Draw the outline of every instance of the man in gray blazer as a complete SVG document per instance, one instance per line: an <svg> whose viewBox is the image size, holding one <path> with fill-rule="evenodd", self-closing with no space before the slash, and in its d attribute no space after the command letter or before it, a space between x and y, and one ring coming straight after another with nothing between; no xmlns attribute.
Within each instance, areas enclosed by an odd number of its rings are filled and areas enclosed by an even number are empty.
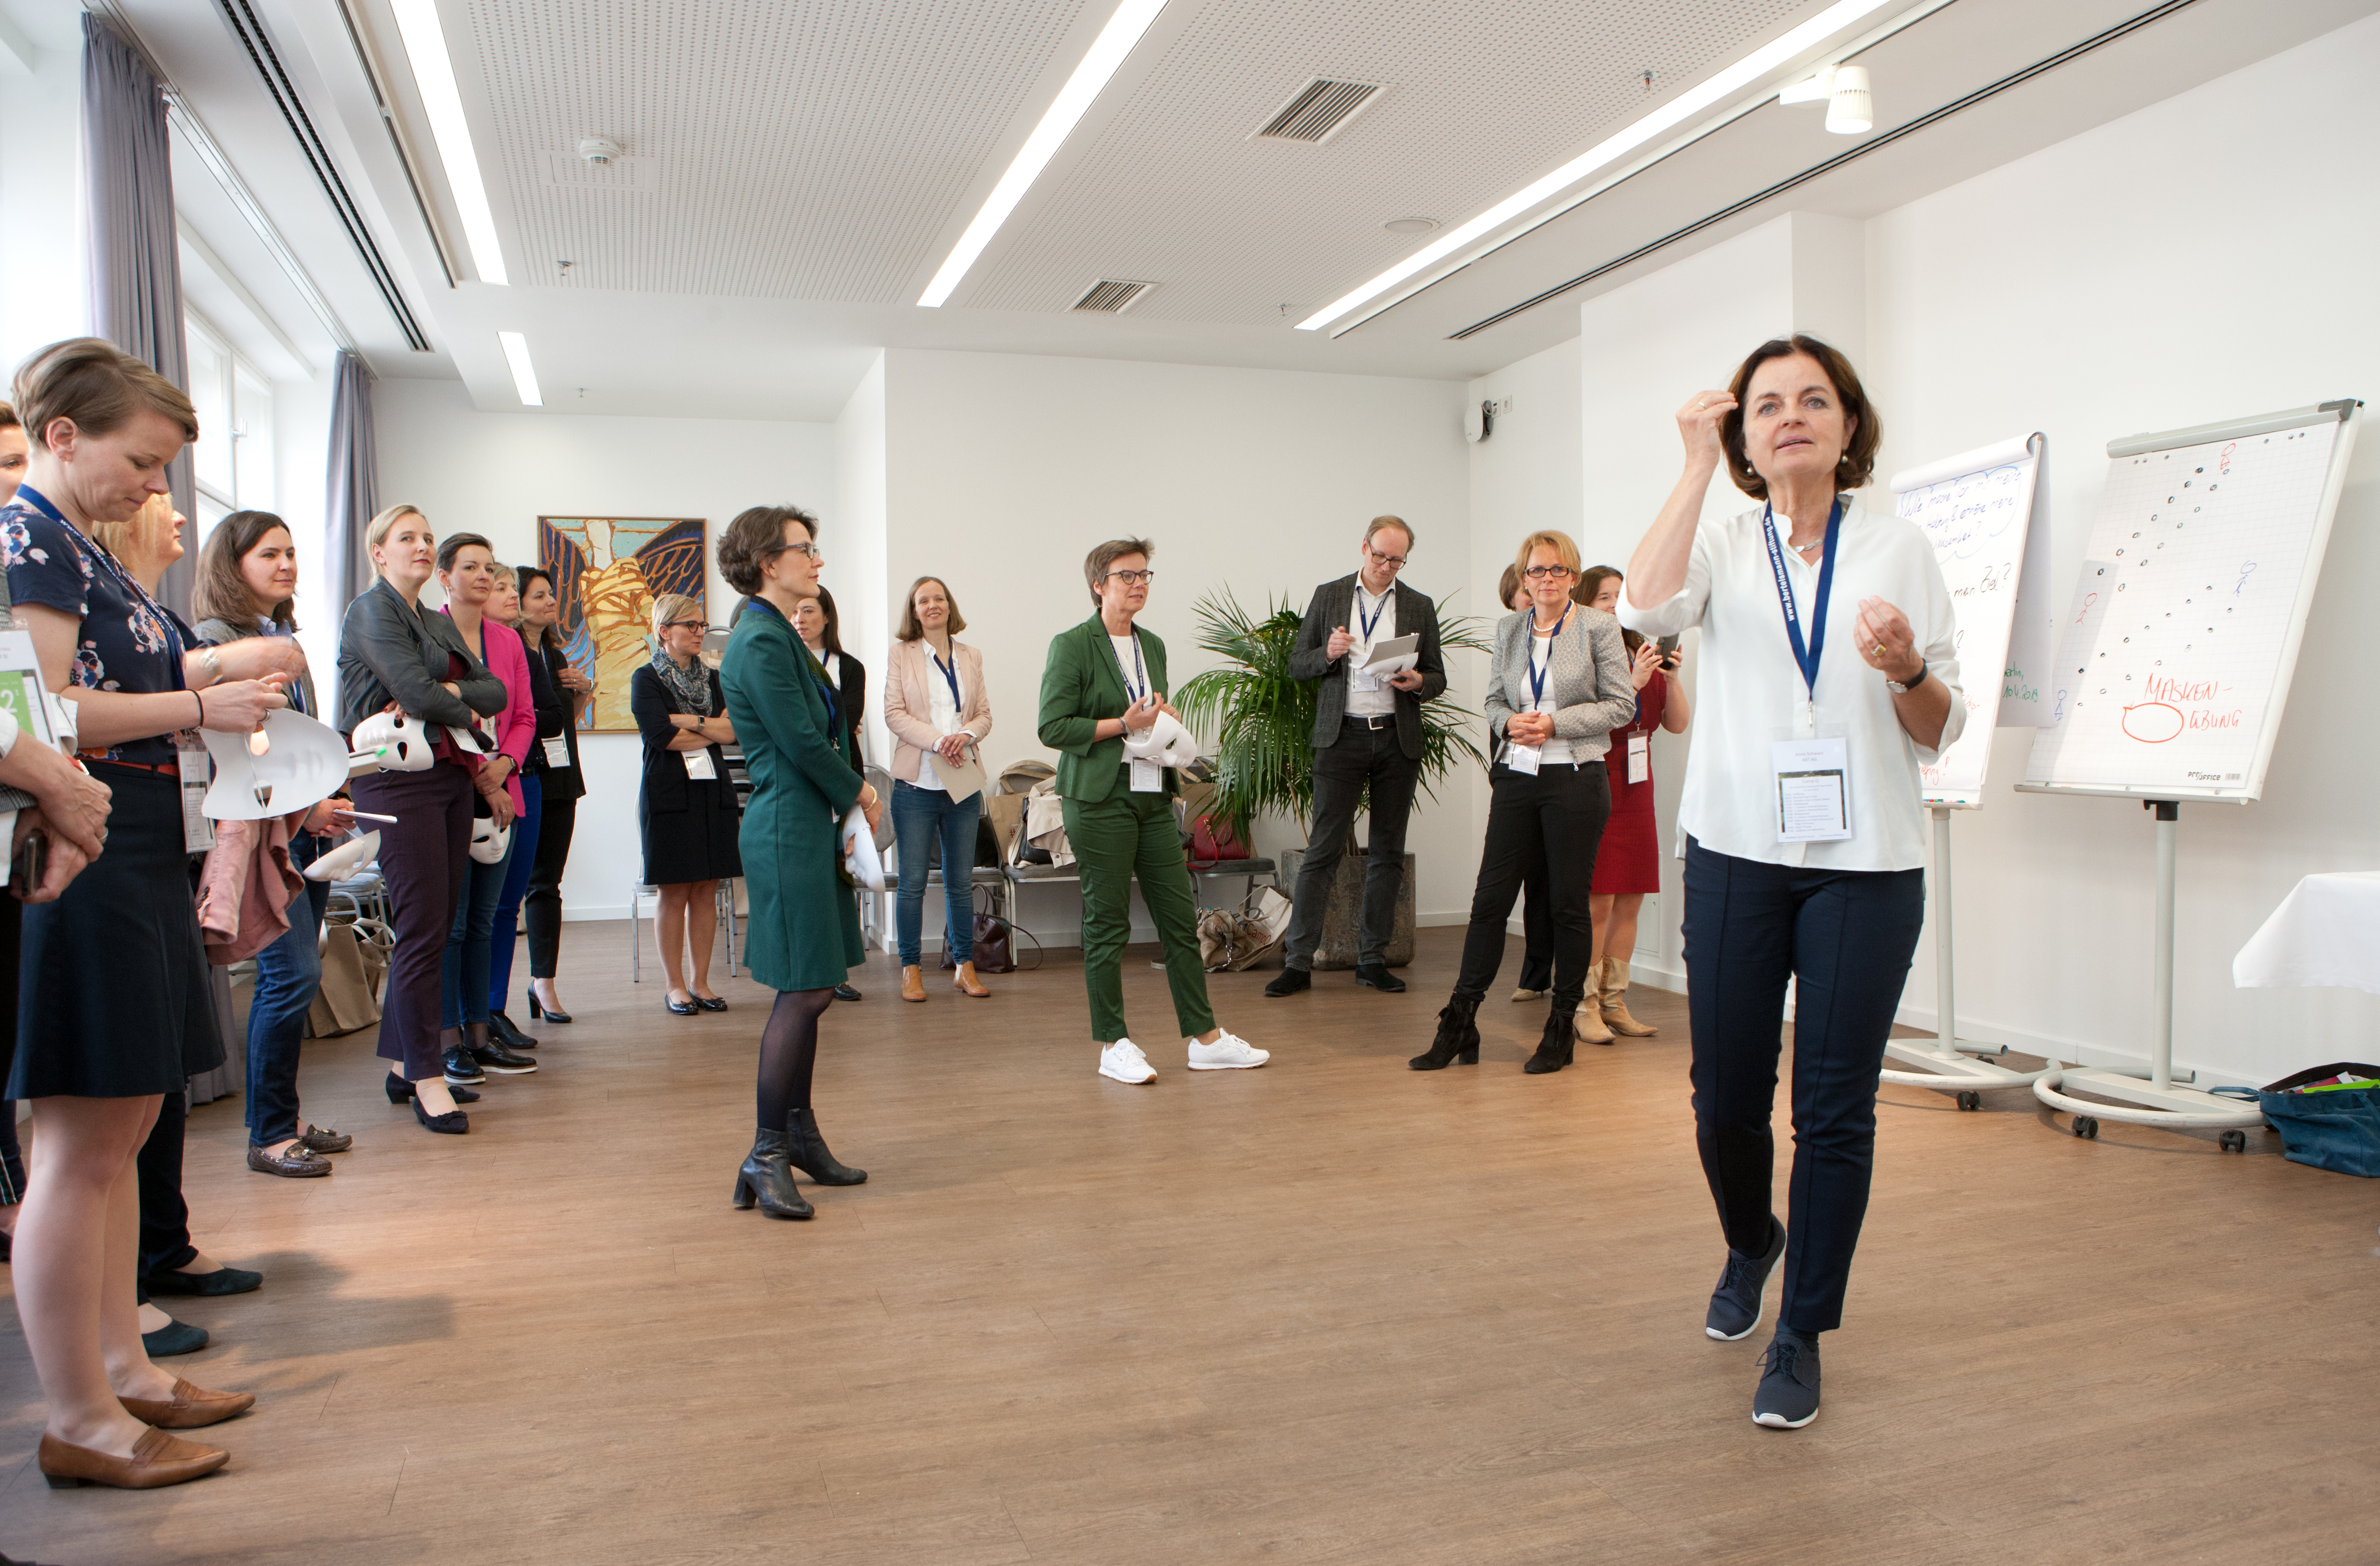
<svg viewBox="0 0 2380 1566"><path fill-rule="evenodd" d="M1406 830L1423 754L1422 704L1447 687L1433 600L1397 580L1414 547L1413 528L1396 516L1382 516L1367 524L1354 574L1320 586L1308 605L1289 664L1294 678L1320 682L1312 742L1316 747L1313 821L1297 883L1282 971L1264 990L1268 998L1292 995L1309 988L1312 955L1320 943L1330 892L1359 803L1369 788L1368 860L1355 978L1357 984L1394 993L1407 988L1387 966L1386 954L1402 883ZM1362 667L1374 645L1417 634L1417 665L1384 679L1366 674Z"/></svg>

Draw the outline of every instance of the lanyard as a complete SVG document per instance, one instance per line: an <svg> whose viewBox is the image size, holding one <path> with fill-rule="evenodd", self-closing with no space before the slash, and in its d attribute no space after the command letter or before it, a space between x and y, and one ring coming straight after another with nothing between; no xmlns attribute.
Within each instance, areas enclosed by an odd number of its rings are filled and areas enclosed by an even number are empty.
<svg viewBox="0 0 2380 1566"><path fill-rule="evenodd" d="M20 485L16 494L46 517L65 528L104 564L127 595L147 608L155 617L165 639L171 684L165 688L177 691L188 689L183 663L186 649L174 619L121 564L111 552L67 520L50 500L29 485Z"/></svg>
<svg viewBox="0 0 2380 1566"><path fill-rule="evenodd" d="M1534 609L1530 612L1531 617L1530 630L1533 637L1528 671L1532 695L1532 709L1541 708L1545 683L1549 671L1553 640L1558 638L1566 625L1571 609L1566 605L1562 616L1548 635L1547 662L1543 670L1537 665L1534 653L1534 639L1535 634Z"/></svg>
<svg viewBox="0 0 2380 1566"><path fill-rule="evenodd" d="M1824 559L1819 574L1810 630L1806 644L1781 546L1773 521L1773 506L1763 507L1764 537L1793 656L1804 678L1808 697L1803 715L1815 719L1815 689L1825 641L1827 611L1838 553L1837 544L1844 504L1839 495L1831 507L1824 540Z"/></svg>
<svg viewBox="0 0 2380 1566"><path fill-rule="evenodd" d="M1116 655L1120 675L1123 680L1128 696L1135 706L1148 692L1148 683L1144 666L1135 625L1131 634L1134 658L1134 669L1138 677L1138 684L1135 689L1133 674L1126 674L1123 672L1121 654ZM1112 637L1110 644L1112 651Z"/></svg>
<svg viewBox="0 0 2380 1566"><path fill-rule="evenodd" d="M963 717L964 709L959 682L955 673L955 645L950 663L945 664L928 644L929 658L949 686L953 703L954 717Z"/></svg>
<svg viewBox="0 0 2380 1566"><path fill-rule="evenodd" d="M1393 593L1393 585L1389 592L1381 595L1371 614L1367 618L1363 612L1364 591L1360 586L1356 590L1354 605L1358 622L1363 633L1365 645L1368 648L1373 638L1374 630L1390 601L1390 593Z"/></svg>

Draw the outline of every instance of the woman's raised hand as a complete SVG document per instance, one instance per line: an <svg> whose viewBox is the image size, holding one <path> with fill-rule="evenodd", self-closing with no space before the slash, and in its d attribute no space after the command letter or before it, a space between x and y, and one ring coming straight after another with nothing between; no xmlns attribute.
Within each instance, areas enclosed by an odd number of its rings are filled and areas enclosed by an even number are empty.
<svg viewBox="0 0 2380 1566"><path fill-rule="evenodd" d="M1632 680L1633 687L1640 691L1645 688L1653 674L1662 666L1663 659L1657 643L1648 640L1640 644L1632 662Z"/></svg>
<svg viewBox="0 0 2380 1566"><path fill-rule="evenodd" d="M1736 398L1725 390L1706 390L1695 394L1677 413L1677 420L1688 461L1723 462L1725 453L1720 431L1726 417L1738 406Z"/></svg>
<svg viewBox="0 0 2380 1566"><path fill-rule="evenodd" d="M276 674L261 678L226 681L206 688L200 693L203 729L223 733L251 734L258 729L268 713L287 705L280 688L284 677Z"/></svg>

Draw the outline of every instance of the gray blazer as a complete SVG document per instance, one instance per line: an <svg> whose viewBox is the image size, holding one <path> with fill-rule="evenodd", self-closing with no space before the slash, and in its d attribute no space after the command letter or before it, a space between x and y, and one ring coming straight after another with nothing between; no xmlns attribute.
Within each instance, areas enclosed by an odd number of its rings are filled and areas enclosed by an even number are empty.
<svg viewBox="0 0 2380 1566"><path fill-rule="evenodd" d="M395 700L402 710L424 721L450 726L469 726L480 717L503 713L510 698L501 679L469 651L450 617L409 607L386 579L378 579L351 602L342 622L338 664L340 703L335 726L343 734ZM465 668L458 697L443 690L451 654L461 657Z"/></svg>
<svg viewBox="0 0 2380 1566"><path fill-rule="evenodd" d="M1318 588L1303 620L1288 663L1291 676L1302 682L1320 681L1311 742L1318 750L1336 743L1342 732L1348 685L1346 658L1328 658L1330 633L1342 625L1351 625L1358 577L1354 573ZM1395 722L1401 750L1410 760L1421 760L1424 749L1420 705L1442 693L1447 686L1440 645L1440 631L1432 599L1399 582L1392 587L1396 629L1400 636L1419 633L1416 671L1424 677L1417 691L1393 691Z"/></svg>
<svg viewBox="0 0 2380 1566"><path fill-rule="evenodd" d="M1549 650L1549 678L1556 704L1555 736L1569 742L1581 760L1601 758L1609 749L1609 732L1628 726L1636 712L1636 697L1621 625L1610 613L1575 605ZM1503 741L1509 718L1530 706L1529 668L1532 648L1531 612L1508 614L1498 625L1490 680L1484 705L1492 738Z"/></svg>

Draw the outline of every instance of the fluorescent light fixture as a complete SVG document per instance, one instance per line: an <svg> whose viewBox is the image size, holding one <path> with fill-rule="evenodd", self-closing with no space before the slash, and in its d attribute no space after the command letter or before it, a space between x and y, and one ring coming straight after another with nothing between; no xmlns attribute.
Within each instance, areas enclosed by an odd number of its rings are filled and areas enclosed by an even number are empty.
<svg viewBox="0 0 2380 1566"><path fill-rule="evenodd" d="M498 285L509 284L500 241L434 0L391 0L400 34L428 115L450 189L457 204L475 270L482 282Z"/></svg>
<svg viewBox="0 0 2380 1566"><path fill-rule="evenodd" d="M1898 0L1840 0L1777 40L1737 61L1580 155L1470 220L1297 323L1299 330L1315 331L1471 243L1664 132L1717 103L1856 21Z"/></svg>
<svg viewBox="0 0 2380 1566"><path fill-rule="evenodd" d="M1166 0L1123 0L1106 25L917 301L920 307L940 308L955 288L1161 10Z"/></svg>
<svg viewBox="0 0 2380 1566"><path fill-rule="evenodd" d="M542 407L542 399L524 334L500 330L498 336L516 384L518 398L525 407Z"/></svg>

